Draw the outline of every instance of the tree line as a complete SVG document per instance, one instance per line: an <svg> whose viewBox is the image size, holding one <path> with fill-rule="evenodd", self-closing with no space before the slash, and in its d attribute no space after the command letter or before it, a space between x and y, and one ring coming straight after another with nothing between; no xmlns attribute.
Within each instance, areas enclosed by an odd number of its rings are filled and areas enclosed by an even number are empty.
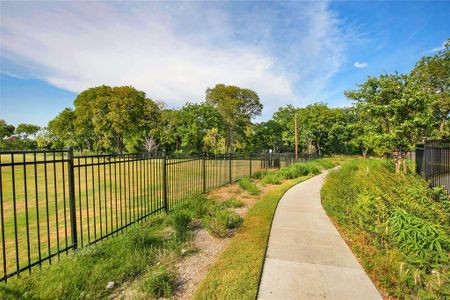
<svg viewBox="0 0 450 300"><path fill-rule="evenodd" d="M319 102L301 108L290 105L279 108L267 122L252 123L253 118L261 114L263 106L256 92L248 89L220 84L206 90L204 102L198 103L188 103L179 109L167 108L163 102L154 101L143 92L129 86L116 87L102 86L91 88L79 94L75 100L73 109L67 108L61 112L43 128L28 124L21 124L16 128L0 120L0 140L2 148L62 148L73 147L79 150L106 153L136 152L140 151L196 154L200 153L255 152L271 150L277 152L294 151L294 119L297 118L299 151L322 154L363 154L389 155L396 159L398 170L402 167L406 153L412 150L415 144L428 139L450 137L450 129L448 124L450 109L450 38L444 48L432 56L423 56L408 74L383 74L375 77L371 76L354 90L345 91L345 95L354 105L342 108L331 108L327 104Z"/></svg>

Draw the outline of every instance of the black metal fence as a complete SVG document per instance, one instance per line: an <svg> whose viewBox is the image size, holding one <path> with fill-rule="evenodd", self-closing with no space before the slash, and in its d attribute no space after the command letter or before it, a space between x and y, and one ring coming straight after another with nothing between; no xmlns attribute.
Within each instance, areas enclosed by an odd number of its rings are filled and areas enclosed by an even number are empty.
<svg viewBox="0 0 450 300"><path fill-rule="evenodd" d="M443 186L449 195L450 187L450 140L430 140L424 144L416 146L416 172L426 178L430 183L432 187Z"/></svg>
<svg viewBox="0 0 450 300"><path fill-rule="evenodd" d="M194 194L203 193L246 176L251 176L260 169L285 167L296 161L293 153L261 154L214 155L179 157L168 157L146 153L130 154L73 156L73 150L55 150L53 151L0 151L0 198L1 272L0 281L5 281L10 277L46 262L50 264L71 249L75 249L98 242L162 210L166 211L183 202ZM315 156L301 156L301 160L310 160Z"/></svg>

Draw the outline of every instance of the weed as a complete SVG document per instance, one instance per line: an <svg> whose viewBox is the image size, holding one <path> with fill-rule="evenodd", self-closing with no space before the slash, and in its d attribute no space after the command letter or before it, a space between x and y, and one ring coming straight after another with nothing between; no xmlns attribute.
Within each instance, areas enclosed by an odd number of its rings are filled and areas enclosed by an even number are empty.
<svg viewBox="0 0 450 300"><path fill-rule="evenodd" d="M177 209L172 212L170 216L171 218L171 223L175 231L175 237L178 241L182 242L186 241L188 237L190 232L189 227L188 227L192 220L191 214L189 210L183 209Z"/></svg>
<svg viewBox="0 0 450 300"><path fill-rule="evenodd" d="M244 206L244 204L239 200L235 198L231 198L221 203L221 207L226 208L238 208Z"/></svg>
<svg viewBox="0 0 450 300"><path fill-rule="evenodd" d="M249 177L245 177L239 180L239 186L243 189L247 191L252 195L256 195L259 194L260 191L256 184L252 183L251 179Z"/></svg>
<svg viewBox="0 0 450 300"><path fill-rule="evenodd" d="M176 278L176 273L163 265L155 270L151 271L149 275L140 283L140 291L144 292L154 298L168 298L172 296L174 291L174 285Z"/></svg>
<svg viewBox="0 0 450 300"><path fill-rule="evenodd" d="M242 220L240 216L235 213L228 210L219 209L215 209L211 214L203 219L203 223L206 229L212 234L218 237L222 238L228 236L228 230L236 228L241 224Z"/></svg>

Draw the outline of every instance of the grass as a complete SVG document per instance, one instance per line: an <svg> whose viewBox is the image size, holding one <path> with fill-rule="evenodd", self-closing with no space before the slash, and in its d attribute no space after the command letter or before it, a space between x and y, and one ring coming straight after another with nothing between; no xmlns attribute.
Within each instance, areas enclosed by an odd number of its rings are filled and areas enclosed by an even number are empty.
<svg viewBox="0 0 450 300"><path fill-rule="evenodd" d="M113 281L116 286L150 272L157 265L170 259L170 257L178 255L183 244L172 235L163 234L167 224L165 216L161 215L141 226L134 226L126 234L107 240L100 244L87 247L62 259L59 263L37 269L30 275L24 274L19 278L13 278L6 284L0 284L0 298L5 299L25 298L44 299L59 299L100 298L105 297L110 293L106 289L108 282Z"/></svg>
<svg viewBox="0 0 450 300"><path fill-rule="evenodd" d="M323 204L325 209L349 244L376 285L391 297L418 299L447 299L450 295L450 268L449 262L450 240L450 214L448 197L437 191L430 189L427 182L414 174L396 174L392 163L384 160L371 160L355 159L346 163L338 170L331 173L326 180L321 192ZM438 201L435 200L436 193L442 198Z"/></svg>
<svg viewBox="0 0 450 300"><path fill-rule="evenodd" d="M61 261L50 266L45 264L40 268L35 268L31 274L23 273L19 278L15 277L8 280L8 284L0 283L0 299L30 298L46 299L61 298L70 299L89 298L106 298L119 286L131 281L137 282L138 287L144 298L155 297L170 297L174 288L174 265L192 237L191 226L192 221L201 222L211 233L222 237L227 235L241 225L243 219L230 210L243 204L235 199L231 199L223 203L219 203L200 195L195 195L185 200L171 210L171 215L159 214L142 223L131 226L124 234L74 252L70 251L68 256L61 256ZM257 231L264 230L266 235L263 240L263 244L255 245L251 243L246 246L242 245L242 255L246 255L248 249L264 247L266 241L272 215L281 192L270 192L265 202L269 208L261 204L262 207L253 209L249 216L254 218L254 222L247 220L247 224ZM115 282L115 288L107 291L106 286L111 281ZM257 260L262 262L263 254L258 252L261 257ZM264 215L261 220L259 213ZM282 184L281 188L288 187ZM259 229L258 224L263 225ZM257 236L262 237L260 232Z"/></svg>
<svg viewBox="0 0 450 300"><path fill-rule="evenodd" d="M47 163L43 165L44 158L43 154L10 155L0 154L0 164L8 164L12 159L19 164L14 167L1 165L0 172L4 221L6 259L0 256L0 270L6 264L7 274L34 262L71 245L71 235L67 163L51 162L52 159L61 160L60 154L46 156ZM162 194L162 159L128 162L117 160L116 164L93 166L88 164L103 163L103 158L75 159L75 165L86 165L74 169L76 218L79 246L85 245L150 213L163 207ZM172 207L195 194L203 191L203 171L202 160L179 160L168 160L168 163L184 161L181 163L169 165L167 169L168 186L167 191L169 206ZM205 188L209 190L229 182L229 162L225 160L210 160L205 163L206 175ZM234 160L231 165L233 181L249 174L250 160ZM36 165L20 165L24 160L28 162L41 162ZM257 161L253 161L253 170L258 171ZM16 262L16 252L19 258Z"/></svg>
<svg viewBox="0 0 450 300"><path fill-rule="evenodd" d="M143 298L171 297L175 288L176 276L174 266L182 253L182 249L188 248L188 244L193 235L191 229L191 225L194 219L205 224L214 224L214 228L209 230L213 233L220 229L218 236L224 237L228 235L229 230L236 228L241 224L242 218L216 202L197 194L172 210L169 215L160 214L141 224L137 224L123 234L100 243L86 247L63 258L59 263L49 266L38 267L30 276L26 273L17 278L10 279L7 284L0 284L0 299L30 298L43 299L54 299L105 298L114 291L105 289L109 281L113 281L116 287L131 281L137 281L136 285Z"/></svg>
<svg viewBox="0 0 450 300"><path fill-rule="evenodd" d="M243 189L247 191L251 195L258 195L260 191L257 185L253 183L249 177L243 177L243 178L239 180L239 186Z"/></svg>
<svg viewBox="0 0 450 300"><path fill-rule="evenodd" d="M255 299L257 294L266 249L273 216L279 200L287 190L296 184L310 178L316 174L316 170L332 167L336 163L331 159L327 159L330 163L324 163L320 160L314 162L308 163L308 173L303 175L298 178L285 181L283 172L286 172L284 168L278 171L261 174L263 182L266 176L279 176L280 180L284 181L281 185L267 192L260 201L250 208L236 236L233 237L232 241L209 270L205 278L197 290L194 299Z"/></svg>

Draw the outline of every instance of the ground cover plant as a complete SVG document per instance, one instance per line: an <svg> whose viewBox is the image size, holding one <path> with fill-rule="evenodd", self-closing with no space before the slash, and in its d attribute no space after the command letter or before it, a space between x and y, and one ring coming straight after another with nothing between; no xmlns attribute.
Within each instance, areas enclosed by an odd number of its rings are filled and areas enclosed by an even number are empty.
<svg viewBox="0 0 450 300"><path fill-rule="evenodd" d="M450 216L448 208L448 199L441 191L430 189L427 182L413 174L396 174L394 163L386 160L370 160L356 159L343 164L340 169L333 172L328 176L321 192L324 208L336 224L374 282L389 296L399 298L444 299L450 297L449 262L450 240Z"/></svg>

